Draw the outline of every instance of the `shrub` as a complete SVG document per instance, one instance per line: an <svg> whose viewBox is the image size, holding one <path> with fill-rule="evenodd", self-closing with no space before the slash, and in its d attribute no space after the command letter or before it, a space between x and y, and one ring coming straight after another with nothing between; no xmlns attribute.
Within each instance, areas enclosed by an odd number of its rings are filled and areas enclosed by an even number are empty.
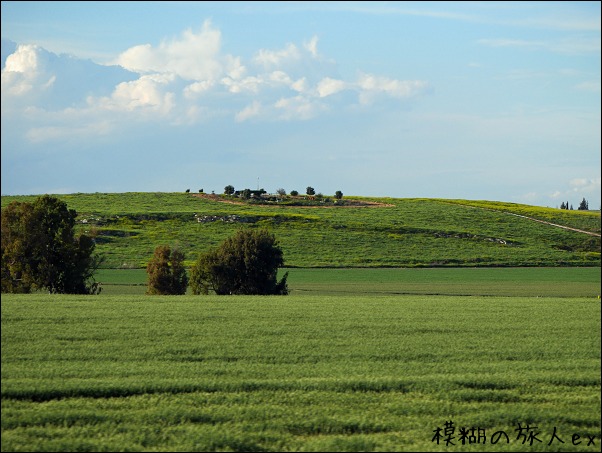
<svg viewBox="0 0 602 453"><path fill-rule="evenodd" d="M277 277L278 268L284 264L282 251L276 242L275 237L266 230L253 230L247 229L238 231L234 236L227 239L217 248L200 256L191 271L191 288L194 294L208 294L212 291L219 295L229 294L246 295L283 295L288 294L287 279L288 273L278 282Z"/></svg>
<svg viewBox="0 0 602 453"><path fill-rule="evenodd" d="M185 257L183 253L178 250L171 251L169 246L162 245L155 248L153 257L147 266L148 279L148 288L146 294L153 295L185 295L188 284L188 278L183 263Z"/></svg>

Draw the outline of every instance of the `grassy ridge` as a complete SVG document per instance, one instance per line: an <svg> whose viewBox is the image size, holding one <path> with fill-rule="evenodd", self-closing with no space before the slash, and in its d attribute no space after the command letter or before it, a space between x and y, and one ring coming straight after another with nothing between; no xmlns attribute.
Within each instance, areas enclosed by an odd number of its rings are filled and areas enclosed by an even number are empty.
<svg viewBox="0 0 602 453"><path fill-rule="evenodd" d="M468 202L463 200L409 199L363 199L388 203L390 207L335 208L240 205L216 202L181 193L124 193L120 194L75 194L58 196L79 213L80 229L97 235L98 250L106 256L105 266L109 268L144 268L157 245L166 244L179 247L185 252L191 265L199 254L218 244L241 227L266 227L274 233L282 246L287 266L296 267L410 267L467 266L600 266L600 238L558 228L507 214L529 215L539 219L589 231L600 233L600 212L571 211L492 202ZM13 200L30 201L36 197L2 197L2 207Z"/></svg>
<svg viewBox="0 0 602 453"><path fill-rule="evenodd" d="M572 434L595 436L598 450L600 441L600 300L575 298L379 296L221 297L56 296L52 295L2 295L2 451L440 451L443 447L431 442L433 430L451 419L459 426L485 428L488 436L501 429L509 433L511 444L456 446L459 450L486 451L529 451L545 449L555 426L565 443L547 450L592 451L592 447L570 445ZM538 426L544 445L522 445L514 432L518 423Z"/></svg>

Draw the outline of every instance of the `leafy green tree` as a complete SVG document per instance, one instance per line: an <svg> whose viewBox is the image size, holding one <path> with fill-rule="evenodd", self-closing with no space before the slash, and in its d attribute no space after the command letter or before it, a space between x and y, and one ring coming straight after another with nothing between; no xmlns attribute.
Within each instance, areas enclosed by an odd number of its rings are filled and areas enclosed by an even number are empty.
<svg viewBox="0 0 602 453"><path fill-rule="evenodd" d="M299 193L297 192L299 191L293 190L290 193L290 195L294 197L298 196Z"/></svg>
<svg viewBox="0 0 602 453"><path fill-rule="evenodd" d="M229 195L233 195L235 191L235 190L234 186L231 185L227 185L224 190L224 194Z"/></svg>
<svg viewBox="0 0 602 453"><path fill-rule="evenodd" d="M266 230L241 229L233 236L225 240L218 248L201 255L191 270L191 287L193 294L208 294L212 291L219 295L229 294L246 295L283 295L288 294L287 280L288 272L278 282L277 277L278 268L284 264L282 251L276 242L275 237Z"/></svg>
<svg viewBox="0 0 602 453"><path fill-rule="evenodd" d="M343 194L342 191L339 190L335 192L335 197L337 200L341 200L343 198Z"/></svg>
<svg viewBox="0 0 602 453"><path fill-rule="evenodd" d="M100 292L99 284L94 281L93 275L103 260L94 254L95 244L93 239L86 235L75 236L76 211L68 209L66 203L55 197L44 195L31 203L13 202L2 210L1 247L2 262L1 260L2 292L13 292L28 293L34 290L46 290L52 293L81 294L94 294Z"/></svg>
<svg viewBox="0 0 602 453"><path fill-rule="evenodd" d="M153 257L147 266L148 282L148 288L146 294L155 295L185 295L188 284L188 278L183 263L186 256L178 250L171 250L169 246L162 245L155 248Z"/></svg>
<svg viewBox="0 0 602 453"><path fill-rule="evenodd" d="M306 194L309 195L315 195L315 189L313 187L309 186L306 189Z"/></svg>

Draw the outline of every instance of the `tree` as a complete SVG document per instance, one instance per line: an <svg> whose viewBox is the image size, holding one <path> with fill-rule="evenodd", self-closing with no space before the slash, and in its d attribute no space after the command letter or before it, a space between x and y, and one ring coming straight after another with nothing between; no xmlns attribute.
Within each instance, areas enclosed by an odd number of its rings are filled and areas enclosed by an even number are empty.
<svg viewBox="0 0 602 453"><path fill-rule="evenodd" d="M315 195L315 189L313 187L309 186L306 189L306 194L309 195Z"/></svg>
<svg viewBox="0 0 602 453"><path fill-rule="evenodd" d="M293 189L290 193L290 195L294 197L298 196L298 191L294 190Z"/></svg>
<svg viewBox="0 0 602 453"><path fill-rule="evenodd" d="M94 253L95 243L92 238L83 234L75 237L76 211L68 209L66 203L52 196L44 195L32 203L22 202L13 202L2 210L1 229L1 271L2 281L1 286L2 292L11 292L28 293L34 290L46 290L52 293L81 294L94 294L100 292L99 284L94 281L93 275L103 260Z"/></svg>
<svg viewBox="0 0 602 453"><path fill-rule="evenodd" d="M583 198L578 208L578 210L589 210L588 205L588 203L585 198Z"/></svg>
<svg viewBox="0 0 602 453"><path fill-rule="evenodd" d="M233 195L235 191L235 190L234 186L231 185L227 185L224 190L224 194L229 195Z"/></svg>
<svg viewBox="0 0 602 453"><path fill-rule="evenodd" d="M162 245L155 248L153 257L147 266L148 280L148 288L146 294L155 295L185 295L188 284L188 278L183 264L185 257L183 253L178 250L171 250L169 246Z"/></svg>
<svg viewBox="0 0 602 453"><path fill-rule="evenodd" d="M286 195L286 191L282 188L278 188L276 192L280 197L284 197Z"/></svg>
<svg viewBox="0 0 602 453"><path fill-rule="evenodd" d="M278 282L277 277L278 268L284 264L282 251L276 242L275 237L266 230L241 229L233 236L225 240L218 248L201 255L191 270L190 284L194 294L208 294L212 291L219 295L229 294L246 295L284 295L288 294L287 280L288 272Z"/></svg>
<svg viewBox="0 0 602 453"><path fill-rule="evenodd" d="M342 191L339 190L335 192L335 197L337 200L341 200L343 198L343 194Z"/></svg>

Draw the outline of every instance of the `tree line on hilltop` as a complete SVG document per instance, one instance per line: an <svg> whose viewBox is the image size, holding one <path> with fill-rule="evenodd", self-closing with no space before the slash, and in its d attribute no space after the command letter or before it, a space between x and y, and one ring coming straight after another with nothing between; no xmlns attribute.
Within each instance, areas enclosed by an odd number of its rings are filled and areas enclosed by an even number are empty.
<svg viewBox="0 0 602 453"><path fill-rule="evenodd" d="M236 190L233 185L226 185L223 194L229 196L233 196L245 199L260 198L268 193L264 188L255 190L249 189ZM315 197L320 199L324 197L324 195L320 193L317 194L314 188L309 185L306 189L306 195ZM282 198L287 196L286 190L280 187L276 192L277 196ZM334 195L335 199L340 200L343 198L343 191L337 190ZM298 197L300 193L296 190L291 190L288 196L294 197ZM204 193L204 189L200 189L198 193ZM186 189L185 193L190 193L190 189Z"/></svg>
<svg viewBox="0 0 602 453"><path fill-rule="evenodd" d="M589 210L589 206L587 200L583 198L578 208L578 210ZM573 210L573 206L572 203L569 207L569 202L567 201L566 203L562 202L560 206L560 209L569 210Z"/></svg>

